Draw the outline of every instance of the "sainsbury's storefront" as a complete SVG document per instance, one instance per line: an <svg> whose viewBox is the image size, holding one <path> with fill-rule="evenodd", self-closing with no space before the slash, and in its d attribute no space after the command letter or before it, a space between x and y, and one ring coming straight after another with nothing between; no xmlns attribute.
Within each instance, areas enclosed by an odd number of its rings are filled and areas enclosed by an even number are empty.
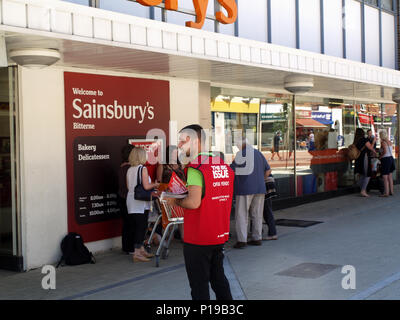
<svg viewBox="0 0 400 320"><path fill-rule="evenodd" d="M102 0L99 8L77 5L62 1L0 0L2 41L1 94L0 110L1 120L1 191L0 266L20 270L27 270L58 261L60 256L59 242L69 230L81 233L91 251L97 252L120 246L121 223L116 203L117 177L121 148L126 142L142 145L150 150L153 143L161 141L161 147L173 142L178 129L195 122L212 131L212 150L226 153L228 161L234 154L234 143L225 133L235 129L254 132L252 143L270 159L272 139L278 130L282 133L280 160L276 157L270 163L277 178L281 198L303 197L308 194L330 191L354 184L354 177L340 150L351 143L354 131L366 113L378 131L378 117L383 116L382 127L389 127L385 117L391 117L391 135L396 138L398 106L391 99L400 87L400 74L395 69L395 51L391 54L382 50L382 64L373 65L374 55L366 50L367 63L335 56L331 37L324 40L325 52L321 52L321 37L315 36L319 49L300 36L309 26L306 18L313 6L292 7L295 1L268 1L270 7L262 7L263 1L255 1L251 8L238 1L238 11L233 10L229 1L210 2L207 11L189 1L178 1L178 10L165 12L161 5L153 7L129 1L115 1L109 9ZM313 84L307 92L298 94L293 105L293 96L287 89L287 78L298 74ZM308 150L304 143L310 129L324 131L335 130L317 150ZM280 22L276 18L286 16L288 12L300 14L298 38L285 26L278 33ZM59 61L45 68L32 68L32 64L42 64L45 56L59 55ZM133 15L123 14L114 10L117 3L134 4ZM268 28L252 33L252 21L256 18ZM394 20L394 14L378 8L384 22ZM348 15L352 15L359 2L354 0L348 3ZM330 0L320 13L330 9L337 13L341 6L330 8L335 1ZM42 60L32 62L32 48ZM343 30L330 25L333 35ZM175 0L164 4L173 8ZM286 25L297 25L291 19ZM186 21L192 21L188 28L184 26ZM349 30L348 38L354 34Z"/></svg>

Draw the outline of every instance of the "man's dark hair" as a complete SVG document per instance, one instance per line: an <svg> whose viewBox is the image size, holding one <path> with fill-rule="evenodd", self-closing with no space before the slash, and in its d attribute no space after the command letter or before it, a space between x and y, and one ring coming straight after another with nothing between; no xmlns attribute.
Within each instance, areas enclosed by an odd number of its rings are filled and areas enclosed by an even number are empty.
<svg viewBox="0 0 400 320"><path fill-rule="evenodd" d="M127 144L122 148L121 152L122 158L122 162L128 162L129 160L129 156L131 152L131 151L136 147L131 144Z"/></svg>
<svg viewBox="0 0 400 320"><path fill-rule="evenodd" d="M201 126L196 124L192 124L192 125L187 126L180 130L180 132L189 131L187 130L192 130L195 132L196 132L198 138L201 142L202 144L205 142L206 138L205 132Z"/></svg>

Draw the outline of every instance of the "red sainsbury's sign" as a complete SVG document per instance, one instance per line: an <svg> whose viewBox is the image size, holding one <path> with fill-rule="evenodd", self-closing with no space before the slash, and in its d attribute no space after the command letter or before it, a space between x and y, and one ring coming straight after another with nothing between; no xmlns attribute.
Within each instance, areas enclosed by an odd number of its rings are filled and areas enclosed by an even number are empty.
<svg viewBox="0 0 400 320"><path fill-rule="evenodd" d="M227 16L221 11L216 12L215 16L218 21L224 24L231 24L236 21L238 12L237 5L235 0L217 0L220 5L225 9L228 15ZM187 21L185 26L189 27L201 29L204 24L209 0L193 0L193 4L196 14L196 21ZM178 0L165 0L165 9L167 10L178 11ZM138 3L145 6L156 6L161 4L164 0L137 0Z"/></svg>

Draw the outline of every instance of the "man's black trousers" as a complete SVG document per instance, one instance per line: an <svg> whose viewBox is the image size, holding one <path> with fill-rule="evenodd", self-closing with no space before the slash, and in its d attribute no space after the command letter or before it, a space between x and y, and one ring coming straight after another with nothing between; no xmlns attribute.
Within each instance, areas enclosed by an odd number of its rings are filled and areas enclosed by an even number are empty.
<svg viewBox="0 0 400 320"><path fill-rule="evenodd" d="M223 250L223 245L203 246L184 243L184 256L185 264L191 290L192 300L210 300L209 287L209 282L216 295L217 300L232 300L232 297L229 283L224 273L223 262L224 257Z"/></svg>

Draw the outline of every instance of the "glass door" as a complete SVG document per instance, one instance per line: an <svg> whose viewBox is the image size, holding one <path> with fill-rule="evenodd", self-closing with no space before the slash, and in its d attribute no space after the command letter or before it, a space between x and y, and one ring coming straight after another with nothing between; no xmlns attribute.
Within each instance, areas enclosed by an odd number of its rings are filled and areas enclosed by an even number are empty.
<svg viewBox="0 0 400 320"><path fill-rule="evenodd" d="M17 82L16 79L17 71L16 67L4 68L0 68L0 268L16 269L10 265L16 260L6 258L9 257L16 257L21 255L19 243L19 220L17 217L18 210L17 205L17 152L16 143L17 121L16 96L17 92L16 87Z"/></svg>
<svg viewBox="0 0 400 320"><path fill-rule="evenodd" d="M260 150L266 158L272 170L272 173L275 179L280 198L291 198L296 196L295 187L295 168L294 164L295 150L292 97L291 95L275 94L268 94L265 98L261 100L260 111Z"/></svg>

